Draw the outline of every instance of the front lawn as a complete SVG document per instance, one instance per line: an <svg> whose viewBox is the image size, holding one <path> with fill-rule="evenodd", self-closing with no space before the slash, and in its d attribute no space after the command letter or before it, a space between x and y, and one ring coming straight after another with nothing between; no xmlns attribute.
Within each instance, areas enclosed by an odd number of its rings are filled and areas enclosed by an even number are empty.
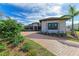
<svg viewBox="0 0 79 59"><path fill-rule="evenodd" d="M19 46L12 47L12 44L7 45L5 46L7 46L5 50L1 51L0 52L0 56L54 56L54 54L53 54L46 49L41 46L37 43L29 39L25 39L25 40L18 45ZM4 43L6 44L6 42Z"/></svg>
<svg viewBox="0 0 79 59"><path fill-rule="evenodd" d="M79 42L79 39L67 38L67 40L75 42Z"/></svg>
<svg viewBox="0 0 79 59"><path fill-rule="evenodd" d="M76 39L69 37L66 39L73 42L79 42L79 39ZM79 31L76 31L76 35L79 36ZM68 37L70 34L71 33L67 33Z"/></svg>
<svg viewBox="0 0 79 59"><path fill-rule="evenodd" d="M79 31L76 31L76 33L79 37Z"/></svg>

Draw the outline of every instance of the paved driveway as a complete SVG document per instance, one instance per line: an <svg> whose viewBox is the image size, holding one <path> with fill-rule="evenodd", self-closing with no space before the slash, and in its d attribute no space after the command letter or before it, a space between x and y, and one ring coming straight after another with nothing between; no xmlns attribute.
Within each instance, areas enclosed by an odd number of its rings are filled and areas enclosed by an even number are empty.
<svg viewBox="0 0 79 59"><path fill-rule="evenodd" d="M48 36L40 34L38 34L35 32L23 32L23 35L27 36L29 38L34 41L38 43L48 50L56 55L61 56L78 56L79 54L79 44L77 43L73 43L69 42L64 38L60 38ZM41 53L42 53L42 52L41 51Z"/></svg>

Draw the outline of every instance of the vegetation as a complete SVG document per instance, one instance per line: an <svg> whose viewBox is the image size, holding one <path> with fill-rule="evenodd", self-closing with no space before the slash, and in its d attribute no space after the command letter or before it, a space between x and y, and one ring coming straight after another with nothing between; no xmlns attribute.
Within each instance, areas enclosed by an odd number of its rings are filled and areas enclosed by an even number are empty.
<svg viewBox="0 0 79 59"><path fill-rule="evenodd" d="M26 47L28 49L27 54L27 55L34 56L54 56L54 54L53 54L46 49L42 47L42 46L35 42L31 40L27 39L25 41L27 42L23 45L25 46L27 46L23 48L26 50Z"/></svg>
<svg viewBox="0 0 79 59"><path fill-rule="evenodd" d="M72 38L67 38L67 40L74 42L79 42L79 39L75 39L75 40Z"/></svg>
<svg viewBox="0 0 79 59"><path fill-rule="evenodd" d="M22 35L18 35L17 38L16 38L12 41L11 41L13 45L13 46L17 46L19 43L23 42L24 38L25 39Z"/></svg>
<svg viewBox="0 0 79 59"><path fill-rule="evenodd" d="M23 45L21 49L23 52L28 52L30 49L31 48L29 44L27 43Z"/></svg>
<svg viewBox="0 0 79 59"><path fill-rule="evenodd" d="M72 19L72 25L71 34L74 35L74 20L75 16L79 15L79 11L73 6L70 5L69 7L68 14L61 17L70 17L68 18Z"/></svg>
<svg viewBox="0 0 79 59"><path fill-rule="evenodd" d="M0 56L56 56L50 52L46 49L42 47L42 46L35 42L27 38L23 41L24 42L19 43L19 45L15 47L11 48L10 46L12 46L12 44L8 45L7 46L5 50L4 51L0 51Z"/></svg>
<svg viewBox="0 0 79 59"><path fill-rule="evenodd" d="M76 38L70 37L70 33L68 31L67 36L68 36L67 40L75 42L79 42L79 31L75 31L76 34L78 38ZM75 39L75 40L74 41L74 39Z"/></svg>
<svg viewBox="0 0 79 59"><path fill-rule="evenodd" d="M6 50L6 46L4 44L0 43L0 51L4 50L5 48Z"/></svg>
<svg viewBox="0 0 79 59"><path fill-rule="evenodd" d="M4 40L11 40L17 38L18 34L19 36L22 29L22 25L18 23L14 20L10 19L6 19L8 20L1 20L0 23L0 38Z"/></svg>
<svg viewBox="0 0 79 59"><path fill-rule="evenodd" d="M23 28L22 24L21 24L14 20L9 17L8 19L4 20L0 20L0 56L23 56L21 55L26 56L31 56L42 55L40 56L45 55L50 55L48 56L53 55L55 55L51 53L47 50L38 44L28 39L27 39L23 36L22 36L21 32L23 29Z"/></svg>

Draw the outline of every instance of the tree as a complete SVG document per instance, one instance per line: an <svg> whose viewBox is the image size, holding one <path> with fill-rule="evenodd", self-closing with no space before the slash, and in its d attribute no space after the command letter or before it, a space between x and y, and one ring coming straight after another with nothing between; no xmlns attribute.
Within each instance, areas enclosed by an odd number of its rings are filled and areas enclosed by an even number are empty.
<svg viewBox="0 0 79 59"><path fill-rule="evenodd" d="M16 35L20 35L21 30L23 29L22 24L21 24L14 20L10 18L9 18L5 20L0 20L0 38L5 39L9 39L7 40L11 39L10 40L16 37L18 36Z"/></svg>
<svg viewBox="0 0 79 59"><path fill-rule="evenodd" d="M72 25L71 34L74 35L74 17L79 15L79 11L73 6L69 5L68 14L67 15L63 15L62 18L67 17L69 17L72 21Z"/></svg>

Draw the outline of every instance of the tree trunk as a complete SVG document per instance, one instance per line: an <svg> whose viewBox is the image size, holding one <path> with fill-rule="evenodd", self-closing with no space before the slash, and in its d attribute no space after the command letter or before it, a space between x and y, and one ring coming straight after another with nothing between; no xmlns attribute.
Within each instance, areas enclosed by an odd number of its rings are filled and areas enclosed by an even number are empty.
<svg viewBox="0 0 79 59"><path fill-rule="evenodd" d="M74 17L72 17L72 29L71 34L73 37L78 39L78 37L74 29Z"/></svg>
<svg viewBox="0 0 79 59"><path fill-rule="evenodd" d="M72 25L71 34L74 35L74 17L72 17Z"/></svg>

